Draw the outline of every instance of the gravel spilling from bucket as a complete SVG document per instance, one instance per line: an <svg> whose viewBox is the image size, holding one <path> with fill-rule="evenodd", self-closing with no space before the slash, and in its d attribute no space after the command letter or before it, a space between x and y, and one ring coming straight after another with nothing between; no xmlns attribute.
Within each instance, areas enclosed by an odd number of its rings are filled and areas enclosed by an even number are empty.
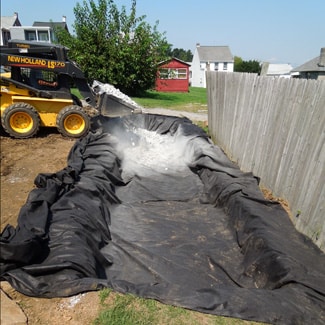
<svg viewBox="0 0 325 325"><path fill-rule="evenodd" d="M92 87L92 88L97 90L95 91L99 94L106 93L114 96L129 104L133 106L141 109L142 107L139 105L129 97L118 89L113 86L114 85L108 84L109 83L104 84L96 80L94 80Z"/></svg>

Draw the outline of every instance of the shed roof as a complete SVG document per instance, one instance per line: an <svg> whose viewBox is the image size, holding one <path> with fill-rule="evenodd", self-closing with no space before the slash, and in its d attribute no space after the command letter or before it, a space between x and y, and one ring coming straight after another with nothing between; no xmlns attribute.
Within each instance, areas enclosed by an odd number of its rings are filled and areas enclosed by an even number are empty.
<svg viewBox="0 0 325 325"><path fill-rule="evenodd" d="M291 71L293 67L289 64L269 64L268 67L267 74L270 75L278 75L289 74Z"/></svg>
<svg viewBox="0 0 325 325"><path fill-rule="evenodd" d="M175 57L171 57L171 58L165 60L158 63L158 66L160 66L169 62L173 60L177 61L185 65L190 66L191 66L191 63L186 62Z"/></svg>
<svg viewBox="0 0 325 325"><path fill-rule="evenodd" d="M228 62L232 62L235 60L234 59L230 50L229 46L197 46L197 49L200 61L215 61Z"/></svg>

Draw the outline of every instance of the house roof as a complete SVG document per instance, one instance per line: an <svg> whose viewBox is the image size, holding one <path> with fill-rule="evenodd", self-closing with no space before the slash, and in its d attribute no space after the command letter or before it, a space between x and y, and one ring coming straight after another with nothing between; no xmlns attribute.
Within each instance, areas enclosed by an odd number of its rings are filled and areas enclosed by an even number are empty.
<svg viewBox="0 0 325 325"><path fill-rule="evenodd" d="M21 24L18 18L18 16L19 15L15 14L12 16L1 16L1 29L9 29L10 27L17 26L21 26Z"/></svg>
<svg viewBox="0 0 325 325"><path fill-rule="evenodd" d="M311 60L297 67L290 72L324 72L325 70L325 66L324 62L325 58L325 48L323 48L322 47L320 56L318 56Z"/></svg>
<svg viewBox="0 0 325 325"><path fill-rule="evenodd" d="M197 46L196 50L197 49L200 61L205 61L226 62L232 62L235 60L234 59L231 53L229 46Z"/></svg>

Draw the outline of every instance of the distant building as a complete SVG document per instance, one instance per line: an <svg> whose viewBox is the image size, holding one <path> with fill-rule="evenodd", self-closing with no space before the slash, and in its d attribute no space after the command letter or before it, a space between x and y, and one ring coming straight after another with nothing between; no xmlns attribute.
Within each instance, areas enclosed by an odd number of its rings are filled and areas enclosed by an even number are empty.
<svg viewBox="0 0 325 325"><path fill-rule="evenodd" d="M155 88L157 91L166 92L189 92L189 70L190 64L187 63L174 57L168 60L161 62L158 67L158 71Z"/></svg>
<svg viewBox="0 0 325 325"><path fill-rule="evenodd" d="M62 22L34 22L32 26L11 27L10 30L11 35L11 39L16 39L32 41L49 42L53 42L57 41L55 33L55 29L59 27L64 29L68 31L68 27L66 22L66 18L64 15L62 18Z"/></svg>
<svg viewBox="0 0 325 325"><path fill-rule="evenodd" d="M10 28L14 26L21 26L21 24L18 17L18 13L16 11L13 16L1 16L1 24L0 22L1 27L0 44L1 46L6 45L8 44L8 40L12 39L11 38L10 32Z"/></svg>
<svg viewBox="0 0 325 325"><path fill-rule="evenodd" d="M200 44L197 44L193 57L192 61L190 82L192 87L201 87L206 88L206 71L215 71L234 72L234 59L229 47L227 46L200 46Z"/></svg>
<svg viewBox="0 0 325 325"><path fill-rule="evenodd" d="M297 67L291 71L292 76L296 78L314 79L321 80L325 80L325 47L323 47L322 49L321 47L320 55L309 61L300 66Z"/></svg>
<svg viewBox="0 0 325 325"><path fill-rule="evenodd" d="M261 71L260 75L263 75L277 77L281 77L290 78L291 76L291 70L294 68L289 64L271 64L267 62L263 62L262 64Z"/></svg>
<svg viewBox="0 0 325 325"><path fill-rule="evenodd" d="M14 13L14 15L10 17L2 16L1 19L1 45L8 45L8 40L13 39L34 41L49 42L55 42L56 40L55 29L58 27L65 29L69 32L65 16L63 16L61 22L34 22L32 26L22 26L18 18L18 13Z"/></svg>

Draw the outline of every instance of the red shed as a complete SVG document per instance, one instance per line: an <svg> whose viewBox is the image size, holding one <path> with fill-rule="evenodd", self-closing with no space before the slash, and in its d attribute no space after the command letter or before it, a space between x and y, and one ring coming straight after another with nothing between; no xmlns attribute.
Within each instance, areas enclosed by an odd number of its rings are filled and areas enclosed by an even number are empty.
<svg viewBox="0 0 325 325"><path fill-rule="evenodd" d="M160 63L158 69L156 81L156 88L155 86L156 91L167 92L189 92L189 70L190 64L178 59L173 57L173 58Z"/></svg>

